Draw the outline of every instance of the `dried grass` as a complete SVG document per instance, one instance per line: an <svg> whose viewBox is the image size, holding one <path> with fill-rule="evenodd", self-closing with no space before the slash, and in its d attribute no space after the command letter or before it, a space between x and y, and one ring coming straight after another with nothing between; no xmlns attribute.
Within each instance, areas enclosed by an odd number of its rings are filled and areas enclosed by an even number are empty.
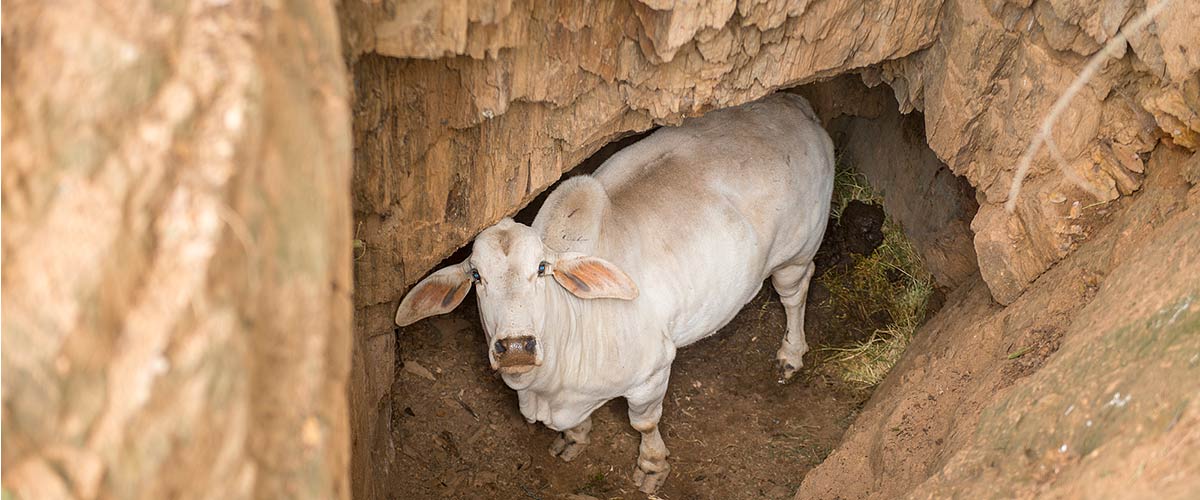
<svg viewBox="0 0 1200 500"><path fill-rule="evenodd" d="M818 349L828 354L824 361L825 367L844 380L865 386L877 385L896 363L925 317L927 302L933 291L933 280L913 246L904 234L899 224L888 218L883 227L884 241L870 256L855 256L852 265L827 271L818 279L830 293L829 306L834 309L834 317L844 319L854 316L857 320L845 324L870 324L873 318L887 317L886 325L873 331L849 332L864 339L847 346L832 346ZM881 204L882 200L861 175L840 164L835 179L832 212L834 217L838 217L850 201L856 200Z"/></svg>

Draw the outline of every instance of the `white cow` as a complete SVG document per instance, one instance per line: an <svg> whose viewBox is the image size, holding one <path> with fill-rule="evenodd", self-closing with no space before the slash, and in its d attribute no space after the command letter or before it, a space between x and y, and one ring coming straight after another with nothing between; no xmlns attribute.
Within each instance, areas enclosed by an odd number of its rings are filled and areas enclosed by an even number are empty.
<svg viewBox="0 0 1200 500"><path fill-rule="evenodd" d="M834 172L833 144L803 97L778 94L738 107L716 111L673 128L663 128L611 157L592 175L569 178L549 196L531 227L506 219L481 232L467 261L435 272L412 289L399 306L395 322L401 326L454 309L475 284L492 366L518 394L520 410L527 420L561 432L550 451L569 462L589 441L592 412L615 397L627 398L630 423L642 436L634 480L644 492L653 493L668 474L667 451L657 427L675 350L711 335L730 321L770 277L785 306L788 327L777 357L783 383L797 371L807 350L803 329L804 305L816 253L827 223Z"/></svg>

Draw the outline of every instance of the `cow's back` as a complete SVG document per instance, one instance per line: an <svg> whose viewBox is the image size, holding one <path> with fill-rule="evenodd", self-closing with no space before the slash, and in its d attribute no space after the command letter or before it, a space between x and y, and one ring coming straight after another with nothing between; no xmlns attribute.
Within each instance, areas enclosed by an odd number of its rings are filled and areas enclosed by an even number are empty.
<svg viewBox="0 0 1200 500"><path fill-rule="evenodd" d="M674 128L664 128L613 156L592 175L606 191L609 201L594 252L624 268L642 289L641 313L662 318L678 346L689 344L725 325L754 295L773 270L790 261L812 259L824 230L833 178L833 152L828 135L819 127L808 103L798 96L779 94L743 106L717 111Z"/></svg>

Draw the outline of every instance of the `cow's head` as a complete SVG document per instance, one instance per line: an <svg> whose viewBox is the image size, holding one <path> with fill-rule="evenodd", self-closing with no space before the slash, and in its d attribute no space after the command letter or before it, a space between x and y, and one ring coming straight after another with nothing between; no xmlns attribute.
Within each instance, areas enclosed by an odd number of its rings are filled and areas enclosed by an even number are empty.
<svg viewBox="0 0 1200 500"><path fill-rule="evenodd" d="M632 280L616 266L600 258L576 253L556 253L545 246L536 231L528 226L505 219L481 233L474 242L471 256L464 262L439 270L417 284L401 302L396 315L396 324L405 326L427 317L449 312L462 302L472 285L476 286L479 309L489 348L489 358L492 368L511 374L528 372L543 363L543 350L539 348L544 337L547 312L547 287L561 287L581 299L600 299L605 298L631 300L637 297L638 289Z"/></svg>

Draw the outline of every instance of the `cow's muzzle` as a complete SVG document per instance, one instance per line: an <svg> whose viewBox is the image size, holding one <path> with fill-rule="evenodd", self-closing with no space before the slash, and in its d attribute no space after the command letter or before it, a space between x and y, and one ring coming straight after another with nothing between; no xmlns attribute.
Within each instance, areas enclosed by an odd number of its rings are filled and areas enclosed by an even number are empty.
<svg viewBox="0 0 1200 500"><path fill-rule="evenodd" d="M494 359L497 363L497 367L501 372L510 373L523 373L530 370L537 365L537 340L531 336L519 336L496 340L492 347Z"/></svg>

